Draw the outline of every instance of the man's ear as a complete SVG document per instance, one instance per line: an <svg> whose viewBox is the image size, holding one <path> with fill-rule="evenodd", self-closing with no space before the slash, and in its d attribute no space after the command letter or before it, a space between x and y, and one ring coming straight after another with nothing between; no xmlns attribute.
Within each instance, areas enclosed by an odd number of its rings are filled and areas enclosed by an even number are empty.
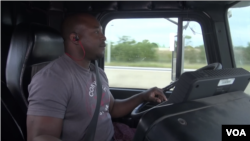
<svg viewBox="0 0 250 141"><path fill-rule="evenodd" d="M78 40L79 40L76 34L72 33L70 35L70 41L74 43L74 44L78 44Z"/></svg>

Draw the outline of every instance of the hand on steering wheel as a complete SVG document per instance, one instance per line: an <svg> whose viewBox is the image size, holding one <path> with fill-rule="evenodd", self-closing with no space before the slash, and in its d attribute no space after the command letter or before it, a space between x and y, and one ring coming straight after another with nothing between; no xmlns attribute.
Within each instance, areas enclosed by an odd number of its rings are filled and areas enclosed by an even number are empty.
<svg viewBox="0 0 250 141"><path fill-rule="evenodd" d="M146 91L143 92L143 94L142 92L144 101L151 102L155 102L160 103L164 101L167 101L167 99L165 95L163 94L163 90L156 87L154 87Z"/></svg>
<svg viewBox="0 0 250 141"><path fill-rule="evenodd" d="M131 115L134 118L141 118L142 115L148 111L156 107L163 106L161 105L170 104L167 101L167 99L163 92L167 91L174 87L178 81L176 81L171 84L167 86L162 89L160 89L156 87L150 89L144 92L143 92L145 96L144 97L145 101L149 101L147 102L145 102L136 107L132 112ZM222 69L222 65L219 63L212 63L197 70L195 71L208 70L217 70ZM143 109L148 106L149 104L151 108L147 109L143 111L140 110ZM166 101L167 102L162 102L162 101ZM154 104L151 103L153 102Z"/></svg>
<svg viewBox="0 0 250 141"><path fill-rule="evenodd" d="M139 111L146 106L151 105L149 104L153 104L153 106L163 104L161 103L165 103L163 102L168 100L167 99L163 92L163 89L157 88L158 87L154 87L146 91L142 92L143 98L145 102L143 103L135 109L133 110L131 114L133 118L140 118L142 115L144 113L151 109L151 108L144 111L140 113L137 112Z"/></svg>

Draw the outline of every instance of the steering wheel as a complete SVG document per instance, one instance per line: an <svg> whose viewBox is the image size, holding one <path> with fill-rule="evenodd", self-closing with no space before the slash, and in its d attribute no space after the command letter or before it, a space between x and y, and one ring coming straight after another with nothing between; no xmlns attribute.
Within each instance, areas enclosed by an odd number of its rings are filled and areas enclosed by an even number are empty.
<svg viewBox="0 0 250 141"><path fill-rule="evenodd" d="M161 103L160 104L155 102L145 102L141 104L134 109L131 114L131 117L137 119L141 118L142 116L143 115L148 111L154 108L160 107L164 105L164 106L168 105L172 105L171 104L167 102L169 101L165 101ZM201 68L200 68L195 71L208 70L217 70L222 69L222 65L219 63L214 63L210 64ZM178 81L177 79L176 81L165 87L163 89L164 95L165 93L165 92L170 90L171 88L175 87L175 86Z"/></svg>

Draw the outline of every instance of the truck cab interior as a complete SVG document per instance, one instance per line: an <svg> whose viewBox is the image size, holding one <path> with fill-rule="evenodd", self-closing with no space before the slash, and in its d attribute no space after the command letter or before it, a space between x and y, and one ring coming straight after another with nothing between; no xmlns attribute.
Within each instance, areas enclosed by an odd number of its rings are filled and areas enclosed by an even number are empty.
<svg viewBox="0 0 250 141"><path fill-rule="evenodd" d="M61 25L64 18L70 13L89 13L96 17L102 26L106 39L105 57L98 60L99 67L103 69L108 76L111 94L117 99L124 99L155 86L162 88L169 101L161 104L151 103L143 103L134 109L130 114L121 118L111 119L115 122L120 122L137 129L133 141L163 141L168 140L179 141L183 140L190 141L220 141L222 137L222 125L233 124L250 124L250 72L250 1L1 1L1 95L2 141L12 140L19 141L25 141L27 137L26 124L26 115L28 103L28 86L33 76L46 65L60 56L64 53L63 39L61 35Z"/></svg>

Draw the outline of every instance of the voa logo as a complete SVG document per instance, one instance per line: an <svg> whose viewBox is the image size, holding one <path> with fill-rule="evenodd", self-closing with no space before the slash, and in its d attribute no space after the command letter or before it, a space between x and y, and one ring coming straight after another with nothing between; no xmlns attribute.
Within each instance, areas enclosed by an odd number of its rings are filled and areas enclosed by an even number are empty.
<svg viewBox="0 0 250 141"><path fill-rule="evenodd" d="M237 129L226 129L227 135L229 136L233 135L234 136L246 136L246 134L244 130L244 129L239 130Z"/></svg>

